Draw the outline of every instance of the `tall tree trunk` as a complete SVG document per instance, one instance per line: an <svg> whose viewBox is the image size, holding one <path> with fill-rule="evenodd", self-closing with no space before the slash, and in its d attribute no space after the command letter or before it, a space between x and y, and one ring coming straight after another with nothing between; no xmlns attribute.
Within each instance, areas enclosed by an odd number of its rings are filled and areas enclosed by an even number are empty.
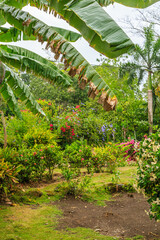
<svg viewBox="0 0 160 240"><path fill-rule="evenodd" d="M149 135L152 134L153 130L153 99L152 86L151 71L149 71L148 76L148 114L149 130Z"/></svg>

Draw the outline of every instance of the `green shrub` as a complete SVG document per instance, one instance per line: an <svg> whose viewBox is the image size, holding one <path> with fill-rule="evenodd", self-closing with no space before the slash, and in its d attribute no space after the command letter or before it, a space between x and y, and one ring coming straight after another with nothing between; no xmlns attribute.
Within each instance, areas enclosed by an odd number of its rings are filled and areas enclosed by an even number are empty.
<svg viewBox="0 0 160 240"><path fill-rule="evenodd" d="M144 139L140 144L139 148L139 152L137 153L138 169L137 174L138 172L138 185L142 190L143 188L145 193L148 197L148 201L150 205L150 209L149 214L151 218L155 218L156 220L160 220L160 131L159 131L155 134L154 134L149 138Z"/></svg>
<svg viewBox="0 0 160 240"><path fill-rule="evenodd" d="M19 182L18 181L16 177L21 168L21 166L18 166L16 167L10 163L4 161L4 159L0 158L0 199L4 194L6 195L12 191L13 191L14 187L15 184Z"/></svg>
<svg viewBox="0 0 160 240"><path fill-rule="evenodd" d="M66 181L59 185L58 185L56 189L55 190L59 192L64 196L65 195L72 195L76 197L80 197L83 194L85 194L86 190L89 186L91 183L91 177L90 175L83 177L81 172L79 168L72 168L70 164L66 161L61 165L62 173L63 176L65 180Z"/></svg>
<svg viewBox="0 0 160 240"><path fill-rule="evenodd" d="M48 170L47 173L46 173L49 179L52 179L54 168L55 170L55 167L59 165L61 161L63 156L62 153L62 152L59 146L55 143L53 144L55 145L48 145L42 148L43 151L42 152L44 158L45 164L46 169Z"/></svg>
<svg viewBox="0 0 160 240"><path fill-rule="evenodd" d="M36 145L32 148L26 148L24 147L18 150L17 149L13 149L7 148L0 151L0 157L4 159L5 162L9 162L15 166L17 167L17 166L21 165L21 170L18 172L17 177L20 183L21 182L28 182L32 180L40 179L41 180L45 174L50 180L52 177L54 168L58 165L61 159L62 155L62 153L59 146L58 146L56 142L53 143L55 144L41 145Z"/></svg>
<svg viewBox="0 0 160 240"><path fill-rule="evenodd" d="M35 146L34 145L42 144L45 145L55 143L55 140L56 136L49 130L48 130L41 128L31 128L24 136L23 141L25 142L26 146L31 148Z"/></svg>
<svg viewBox="0 0 160 240"><path fill-rule="evenodd" d="M102 171L102 167L106 167L107 171L111 173L113 173L116 169L116 168L119 164L120 163L124 161L122 148L120 145L113 143L109 142L103 147L95 147L93 150L93 165L96 173Z"/></svg>
<svg viewBox="0 0 160 240"><path fill-rule="evenodd" d="M88 172L88 173L92 172L93 167L92 160L92 150L91 146L88 145L86 140L81 139L74 142L70 145L67 145L65 150L64 152L64 156L71 165L73 167L86 167Z"/></svg>

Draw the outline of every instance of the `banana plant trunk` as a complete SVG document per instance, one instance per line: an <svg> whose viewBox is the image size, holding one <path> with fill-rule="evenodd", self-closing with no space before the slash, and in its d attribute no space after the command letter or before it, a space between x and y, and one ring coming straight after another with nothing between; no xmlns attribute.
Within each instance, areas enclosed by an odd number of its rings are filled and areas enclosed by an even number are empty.
<svg viewBox="0 0 160 240"><path fill-rule="evenodd" d="M4 134L4 148L8 147L7 146L7 133L6 126L5 119L3 111L1 111L1 116L3 128Z"/></svg>
<svg viewBox="0 0 160 240"><path fill-rule="evenodd" d="M149 71L148 76L148 114L149 130L149 135L151 135L153 131L153 97L152 88L152 84L151 71Z"/></svg>

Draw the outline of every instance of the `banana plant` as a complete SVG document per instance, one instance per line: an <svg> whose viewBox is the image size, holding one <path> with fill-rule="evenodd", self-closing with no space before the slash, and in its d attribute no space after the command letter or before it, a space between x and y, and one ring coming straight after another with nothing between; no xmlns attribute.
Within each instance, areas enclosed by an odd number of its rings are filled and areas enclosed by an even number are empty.
<svg viewBox="0 0 160 240"><path fill-rule="evenodd" d="M55 53L55 60L60 59L64 63L65 69L71 77L78 76L80 88L84 88L87 84L89 88L88 96L92 97L99 96L99 101L103 106L105 110L112 110L116 107L117 100L115 95L109 88L105 82L94 69L74 47L69 41L76 40L81 36L73 34L69 34L62 30L51 27L27 13L21 10L25 5L29 4L45 11L49 10L51 14L58 15L64 19L72 26L78 30L91 46L101 53L111 58L116 57L130 50L135 49L134 45L130 39L111 17L106 13L102 7L113 3L115 1L109 0L4 0L0 0L0 26L6 22L10 23L14 27L10 29L0 28L1 33L0 36L1 41L17 41L23 31L23 39L38 39L41 43L46 42L46 48ZM2 79L0 85L0 91L3 96L10 104L16 113L17 109L14 94L17 94L21 99L26 101L26 105L33 111L39 111L44 114L35 101L32 95L29 94L29 90L21 80L16 72L18 69L30 71L35 74L39 74L50 81L69 86L73 80L62 71L58 70L55 65L34 53L21 48L10 46L6 46L0 45L0 52L1 67L5 70L5 74ZM128 6L144 8L156 2L155 0L141 0L131 1L121 0L120 3Z"/></svg>

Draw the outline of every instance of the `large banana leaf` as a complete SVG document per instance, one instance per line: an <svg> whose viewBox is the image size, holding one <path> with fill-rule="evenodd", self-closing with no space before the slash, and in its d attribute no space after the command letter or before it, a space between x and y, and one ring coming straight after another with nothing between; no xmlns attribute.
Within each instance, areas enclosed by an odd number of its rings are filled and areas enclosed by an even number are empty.
<svg viewBox="0 0 160 240"><path fill-rule="evenodd" d="M115 0L115 2L119 3L126 6L134 8L144 8L148 7L153 4L157 2L159 2L159 0Z"/></svg>
<svg viewBox="0 0 160 240"><path fill-rule="evenodd" d="M28 72L32 72L48 80L52 83L62 84L65 86L70 86L71 82L72 82L68 75L67 75L57 68L57 66L51 63L46 59L42 57L35 53L23 48L15 46L9 45L0 45L0 57L3 62L19 69L24 70Z"/></svg>
<svg viewBox="0 0 160 240"><path fill-rule="evenodd" d="M109 57L113 58L125 53L130 49L134 47L133 43L120 27L118 25L105 11L99 4L102 1L88 0L81 0L76 1L62 0L50 0L48 3L41 0L37 1L30 0L30 4L37 7L45 9L49 7L50 11L54 11L60 15L63 18L72 26L79 30L83 37L88 41L91 46L101 53ZM107 2L103 0L104 4Z"/></svg>
<svg viewBox="0 0 160 240"><path fill-rule="evenodd" d="M109 6L109 5L114 3L116 1L112 0L96 0L99 5L102 6Z"/></svg>
<svg viewBox="0 0 160 240"><path fill-rule="evenodd" d="M9 42L23 40L36 40L36 37L32 35L29 36L23 33L19 30L13 27L10 28L0 27L0 42ZM67 30L62 28L54 27L50 27L50 28L59 33L68 41L73 42L77 41L81 36L81 35L75 32ZM44 39L45 41L48 39Z"/></svg>
<svg viewBox="0 0 160 240"><path fill-rule="evenodd" d="M115 4L113 3L116 2L129 7L136 8L144 8L148 7L153 4L159 1L160 0L95 0L102 6L107 6L111 4Z"/></svg>
<svg viewBox="0 0 160 240"><path fill-rule="evenodd" d="M35 99L31 93L28 86L24 83L16 73L11 68L4 64L3 64L5 68L5 79L3 82L3 83L2 87L0 91L2 95L7 102L10 108L17 114L18 112L18 105L16 101L15 100L14 94L22 101L24 101L25 106L29 109L34 113L40 113L45 116L45 114L38 103L37 103Z"/></svg>
<svg viewBox="0 0 160 240"><path fill-rule="evenodd" d="M21 9L22 7L26 6L28 1L26 0L19 1L15 0L0 0L0 3L5 2L7 5L16 7ZM0 26L5 24L6 22L6 21L0 12Z"/></svg>
<svg viewBox="0 0 160 240"><path fill-rule="evenodd" d="M101 92L100 97L100 101L103 106L106 110L114 109L117 101L113 93L105 82L98 74L94 69L83 57L74 47L59 34L53 31L44 23L33 17L29 14L21 10L5 5L4 4L1 8L5 17L9 23L14 25L15 27L20 29L29 35L32 34L37 37L38 37L39 41L43 42L43 36L47 37L47 48L51 48L51 51L55 53L55 58L57 59L62 55L61 61L64 61L65 66L66 70L70 66L69 75L73 77L77 74L79 75L79 83L81 88L84 88L89 82L90 84L89 96L94 97ZM2 55L3 59L2 60L6 59L6 61L10 61L11 64L16 64L17 61L19 65L19 61L18 52L17 56L12 56L13 52L9 53L2 51ZM34 67L34 64L27 64L28 69ZM25 57L25 62L29 62L28 61ZM46 67L46 69L46 75L48 72ZM5 47L3 45L3 50Z"/></svg>
<svg viewBox="0 0 160 240"><path fill-rule="evenodd" d="M14 95L12 90L9 86L4 80L0 88L0 92L2 96L7 103L9 107L15 115L16 115L20 118L22 118L21 113L18 107L18 103Z"/></svg>

